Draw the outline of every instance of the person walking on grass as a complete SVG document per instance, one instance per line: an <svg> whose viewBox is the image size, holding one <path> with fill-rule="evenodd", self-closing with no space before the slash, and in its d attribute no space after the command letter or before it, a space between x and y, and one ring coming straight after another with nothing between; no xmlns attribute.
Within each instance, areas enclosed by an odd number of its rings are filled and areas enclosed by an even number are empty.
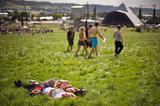
<svg viewBox="0 0 160 106"><path fill-rule="evenodd" d="M67 36L68 44L69 44L67 48L67 51L72 50L72 47L74 42L74 38L75 34L74 29L72 26L68 32L67 31Z"/></svg>
<svg viewBox="0 0 160 106"><path fill-rule="evenodd" d="M96 52L96 56L98 56L97 45L98 45L97 34L104 40L104 38L100 33L98 28L99 24L100 23L95 23L95 27L92 28L89 35L91 38L90 37L92 47L91 51L89 55L89 58L92 54L94 50Z"/></svg>
<svg viewBox="0 0 160 106"><path fill-rule="evenodd" d="M123 48L123 42L122 35L120 29L121 31L121 25L118 25L117 28L118 29L114 32L113 37L115 40L115 56L118 56L122 50Z"/></svg>
<svg viewBox="0 0 160 106"><path fill-rule="evenodd" d="M77 56L77 54L81 46L84 46L84 48L86 52L86 55L88 53L87 48L87 46L85 42L85 38L84 33L85 29L82 25L79 29L79 35L78 48L77 48L75 56Z"/></svg>
<svg viewBox="0 0 160 106"><path fill-rule="evenodd" d="M90 23L88 30L87 29L88 33L88 37L86 34L85 42L87 46L87 48L90 47L91 49L91 45L90 34L92 27L92 25ZM84 46L82 53L83 55L85 48Z"/></svg>

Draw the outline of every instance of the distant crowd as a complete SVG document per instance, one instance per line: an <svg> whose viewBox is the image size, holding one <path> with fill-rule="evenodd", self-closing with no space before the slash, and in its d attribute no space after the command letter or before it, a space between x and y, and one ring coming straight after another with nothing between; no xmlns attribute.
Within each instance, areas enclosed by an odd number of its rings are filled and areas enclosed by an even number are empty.
<svg viewBox="0 0 160 106"><path fill-rule="evenodd" d="M47 29L43 28L39 29L35 29L34 27L29 27L23 26L25 27L20 26L16 26L10 27L5 26L1 28L0 29L0 33L1 31L2 35L11 34L16 34L21 35L26 34L30 34L34 35L39 33L43 34L44 33L53 32L53 29Z"/></svg>

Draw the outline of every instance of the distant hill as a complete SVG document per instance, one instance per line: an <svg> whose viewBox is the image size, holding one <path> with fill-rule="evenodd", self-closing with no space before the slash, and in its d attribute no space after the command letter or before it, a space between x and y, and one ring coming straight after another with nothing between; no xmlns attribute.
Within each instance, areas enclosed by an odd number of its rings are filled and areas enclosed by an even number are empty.
<svg viewBox="0 0 160 106"><path fill-rule="evenodd" d="M8 9L16 9L14 10L24 9L24 4L26 8L26 9L31 10L29 9L38 11L55 12L61 12L70 13L71 9L71 7L75 5L79 5L80 4L68 3L57 3L43 2L31 1L27 1L23 2L23 0L0 0L1 4L0 2L0 7L4 7ZM118 7L106 5L96 5L97 11L97 13L102 12L109 12L113 11ZM153 13L153 9L147 8L143 8L142 10L142 14L148 14L152 15ZM139 10L139 8L137 7L133 8L132 6L131 9L132 10L133 10L135 14L138 14ZM92 5L89 6L89 11L92 12L93 12L93 10L94 6ZM160 9L158 9L157 11L156 9L156 14L159 15L160 15ZM86 8L86 5L85 6Z"/></svg>

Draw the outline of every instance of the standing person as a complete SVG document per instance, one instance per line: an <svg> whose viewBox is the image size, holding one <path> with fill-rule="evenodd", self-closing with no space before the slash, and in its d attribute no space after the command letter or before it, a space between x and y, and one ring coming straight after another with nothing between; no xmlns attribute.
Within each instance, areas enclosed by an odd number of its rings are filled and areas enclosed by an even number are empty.
<svg viewBox="0 0 160 106"><path fill-rule="evenodd" d="M71 27L67 34L67 36L68 44L69 44L67 48L67 51L69 51L69 49L72 50L72 47L74 42L74 38L75 34L74 29L75 28Z"/></svg>
<svg viewBox="0 0 160 106"><path fill-rule="evenodd" d="M89 58L91 56L93 51L95 50L97 57L98 55L97 48L98 42L97 37L97 33L104 41L104 38L100 33L98 29L99 23L95 23L95 27L92 28L89 35L91 37L90 41L91 40L92 47L91 51L89 55Z"/></svg>
<svg viewBox="0 0 160 106"><path fill-rule="evenodd" d="M91 47L91 45L90 34L92 27L92 25L90 23L88 30L88 37L86 34L85 44L86 42L87 48L90 47ZM82 53L82 55L85 49L84 47Z"/></svg>
<svg viewBox="0 0 160 106"><path fill-rule="evenodd" d="M118 25L117 28L118 29L114 32L113 37L115 40L115 56L119 55L123 48L123 42L122 35L120 29L121 31L121 25Z"/></svg>
<svg viewBox="0 0 160 106"><path fill-rule="evenodd" d="M87 47L85 41L84 33L85 29L82 25L79 29L79 36L78 47L76 51L76 55L75 53L76 56L81 46L83 45L85 49L87 55L87 52L88 54Z"/></svg>

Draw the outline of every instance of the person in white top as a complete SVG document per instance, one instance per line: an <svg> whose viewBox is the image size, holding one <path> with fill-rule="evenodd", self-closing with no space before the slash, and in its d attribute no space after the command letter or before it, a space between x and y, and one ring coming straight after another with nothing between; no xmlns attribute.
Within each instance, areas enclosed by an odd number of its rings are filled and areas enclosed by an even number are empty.
<svg viewBox="0 0 160 106"><path fill-rule="evenodd" d="M51 97L58 99L59 98L68 98L66 97L76 98L76 96L72 93L66 92L62 89L60 88L56 88L49 87L45 88L42 92L48 96Z"/></svg>

